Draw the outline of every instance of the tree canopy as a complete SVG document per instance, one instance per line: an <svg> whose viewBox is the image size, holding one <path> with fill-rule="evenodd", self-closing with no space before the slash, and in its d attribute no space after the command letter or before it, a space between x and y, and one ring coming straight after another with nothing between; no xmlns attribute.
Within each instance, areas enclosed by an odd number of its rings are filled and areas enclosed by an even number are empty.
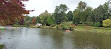
<svg viewBox="0 0 111 49"><path fill-rule="evenodd" d="M21 2L25 1L29 1L27 0L0 0L0 22L3 24L13 24L15 21L23 16L23 14L29 14L29 11L27 9L26 11L24 7L26 6Z"/></svg>
<svg viewBox="0 0 111 49"><path fill-rule="evenodd" d="M64 4L60 4L62 5L56 6L56 8L54 14L56 24L59 24L67 20L66 13L65 13L68 9L68 7Z"/></svg>

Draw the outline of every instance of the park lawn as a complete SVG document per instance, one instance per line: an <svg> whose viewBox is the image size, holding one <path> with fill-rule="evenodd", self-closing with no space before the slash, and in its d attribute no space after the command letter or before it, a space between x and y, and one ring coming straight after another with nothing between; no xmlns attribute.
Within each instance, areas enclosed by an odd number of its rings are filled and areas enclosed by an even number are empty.
<svg viewBox="0 0 111 49"><path fill-rule="evenodd" d="M98 27L86 26L76 26L74 29L78 31L84 31L95 32L100 33L104 33L108 34L111 33L111 28L109 27L110 28L104 27Z"/></svg>

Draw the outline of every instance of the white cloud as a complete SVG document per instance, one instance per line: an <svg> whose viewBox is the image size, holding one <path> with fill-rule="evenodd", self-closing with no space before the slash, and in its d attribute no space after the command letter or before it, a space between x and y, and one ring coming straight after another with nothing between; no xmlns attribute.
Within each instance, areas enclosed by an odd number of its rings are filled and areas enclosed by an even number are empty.
<svg viewBox="0 0 111 49"><path fill-rule="evenodd" d="M53 13L56 6L60 5L61 4L65 4L69 7L67 8L71 8L69 10L73 11L73 10L77 8L75 7L77 7L79 2L82 1L86 2L88 6L90 6L94 8L98 7L100 4L103 4L107 1L105 0L29 0L28 2L24 2L26 5L26 9L29 10L36 10L32 12L31 11L29 15L32 16L38 16L38 15L46 10L48 10L49 13Z"/></svg>

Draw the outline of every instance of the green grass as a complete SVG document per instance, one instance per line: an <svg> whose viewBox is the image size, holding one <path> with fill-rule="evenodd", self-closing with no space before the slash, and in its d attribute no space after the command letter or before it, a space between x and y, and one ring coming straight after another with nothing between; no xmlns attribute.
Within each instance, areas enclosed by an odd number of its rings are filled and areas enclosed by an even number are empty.
<svg viewBox="0 0 111 49"><path fill-rule="evenodd" d="M5 47L2 45L0 45L0 49L3 49Z"/></svg>
<svg viewBox="0 0 111 49"><path fill-rule="evenodd" d="M104 33L108 34L111 33L111 28L109 27L98 27L86 26L77 26L76 25L75 30L80 31L84 31L95 32L100 33Z"/></svg>
<svg viewBox="0 0 111 49"><path fill-rule="evenodd" d="M20 27L30 27L26 25L13 25L13 27L17 27L15 26Z"/></svg>

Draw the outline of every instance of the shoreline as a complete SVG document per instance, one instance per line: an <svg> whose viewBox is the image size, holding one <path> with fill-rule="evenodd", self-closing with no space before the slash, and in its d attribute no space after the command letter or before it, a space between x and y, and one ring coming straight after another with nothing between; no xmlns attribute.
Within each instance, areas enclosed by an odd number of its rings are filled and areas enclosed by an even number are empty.
<svg viewBox="0 0 111 49"><path fill-rule="evenodd" d="M92 32L97 33L110 34L111 32L111 28L99 27L86 26L77 26L73 28L73 31L78 31L83 32L81 31L86 32ZM40 27L38 28L49 29L57 29L56 27L52 27L46 26L44 27ZM61 30L63 29L58 29L60 30ZM36 27L35 26L35 28L36 28Z"/></svg>
<svg viewBox="0 0 111 49"><path fill-rule="evenodd" d="M99 27L87 26L75 26L74 28L73 26L73 31L79 31L83 32L81 31L88 32L92 32L99 33L110 34L111 32L111 28L109 27L110 28L104 27ZM18 27L24 27L37 28L50 29L57 29L55 25L54 27L48 26L38 26L40 27L37 26L16 26ZM11 27L16 27L15 25ZM59 29L57 30L61 30L63 29Z"/></svg>

